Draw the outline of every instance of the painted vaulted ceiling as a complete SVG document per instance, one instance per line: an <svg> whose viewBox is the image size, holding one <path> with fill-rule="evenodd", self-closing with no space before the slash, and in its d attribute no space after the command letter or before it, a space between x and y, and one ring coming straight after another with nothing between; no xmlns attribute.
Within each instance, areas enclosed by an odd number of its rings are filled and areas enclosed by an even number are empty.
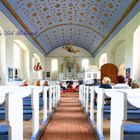
<svg viewBox="0 0 140 140"><path fill-rule="evenodd" d="M69 44L72 44L83 48L87 50L93 54L99 49L108 38L111 34L116 28L131 11L138 2L138 0L1 0L3 4L24 28L29 34L30 32L32 38L43 51L47 54L56 48Z"/></svg>

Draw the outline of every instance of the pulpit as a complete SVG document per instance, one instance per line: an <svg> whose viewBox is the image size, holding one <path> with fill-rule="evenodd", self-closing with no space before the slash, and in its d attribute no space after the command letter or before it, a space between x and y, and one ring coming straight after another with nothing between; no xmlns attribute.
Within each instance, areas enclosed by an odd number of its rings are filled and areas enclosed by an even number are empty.
<svg viewBox="0 0 140 140"><path fill-rule="evenodd" d="M104 64L101 68L101 82L104 76L105 77L109 77L110 78L112 83L116 84L117 82L117 66L113 65L115 64L108 63L106 64Z"/></svg>

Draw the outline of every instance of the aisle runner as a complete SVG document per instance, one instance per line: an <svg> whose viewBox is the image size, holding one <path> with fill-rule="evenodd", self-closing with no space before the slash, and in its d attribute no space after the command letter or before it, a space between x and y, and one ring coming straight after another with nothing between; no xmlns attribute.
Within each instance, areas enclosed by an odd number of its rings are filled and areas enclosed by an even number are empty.
<svg viewBox="0 0 140 140"><path fill-rule="evenodd" d="M42 140L96 140L95 135L94 135L92 130L81 107L80 104L77 93L66 93L61 96L61 99L59 104L57 108L55 113L54 113L53 117L49 123L41 139Z"/></svg>

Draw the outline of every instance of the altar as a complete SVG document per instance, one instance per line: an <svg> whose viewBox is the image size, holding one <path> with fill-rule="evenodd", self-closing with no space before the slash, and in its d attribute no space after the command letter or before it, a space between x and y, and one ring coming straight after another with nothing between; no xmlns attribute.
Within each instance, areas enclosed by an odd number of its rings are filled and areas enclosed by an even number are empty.
<svg viewBox="0 0 140 140"><path fill-rule="evenodd" d="M66 57L65 56L64 61L61 65L61 71L59 73L59 79L62 80L60 79L67 80L71 80L72 81L74 79L79 79L79 72L80 73L81 73L80 68L80 66L76 61L74 57ZM84 77L81 75L80 76L82 76L81 78L82 78Z"/></svg>

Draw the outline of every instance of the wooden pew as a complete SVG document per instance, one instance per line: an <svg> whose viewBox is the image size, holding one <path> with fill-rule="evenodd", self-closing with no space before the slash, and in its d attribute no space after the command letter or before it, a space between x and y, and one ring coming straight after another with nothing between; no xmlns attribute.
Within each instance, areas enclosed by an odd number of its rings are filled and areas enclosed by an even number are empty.
<svg viewBox="0 0 140 140"><path fill-rule="evenodd" d="M26 87L8 86L1 86L0 89L0 93L1 97L0 99L1 105L4 101L4 98L7 94L5 93L9 93L9 94L11 98L11 92L13 96L16 96L20 98L22 102L22 100L23 98L28 96L31 95L32 101L32 138L30 139L36 139L40 131L39 128L39 93L43 91L43 119L42 124L46 124L48 119L47 110L47 89L48 91L49 87L40 87L30 86ZM49 97L53 97L53 101L52 104L54 105L54 109L58 103L60 99L60 86L58 85L53 85L51 90L52 96ZM23 118L23 103L21 102L22 109L22 113L20 113L20 116ZM8 115L8 117L12 118L10 114L10 112L6 112L7 115L6 116ZM8 107L5 109L9 111L9 107L11 111L11 105L10 107L8 103ZM23 133L23 125L20 125L22 126L21 132ZM22 139L23 139L22 136L18 136ZM10 136L14 134L11 134L9 131ZM22 124L23 124L23 120L22 118ZM12 130L14 129L12 126ZM52 99L51 100L52 102Z"/></svg>
<svg viewBox="0 0 140 140"><path fill-rule="evenodd" d="M140 138L140 124L125 124L125 120L127 120L127 101L131 104L138 108L140 108L140 93L132 91L127 91L129 92L120 92L112 97L111 106L111 136L111 140L139 140ZM119 99L119 102L116 104L114 101L116 100ZM117 115L119 117L114 117ZM127 132L127 133L124 132L128 131ZM115 136L114 134L115 132ZM115 110L117 111L114 111Z"/></svg>
<svg viewBox="0 0 140 140"><path fill-rule="evenodd" d="M92 105L93 103L93 99L95 95L95 91L98 94L97 99L97 124L96 131L100 140L104 140L103 131L103 126L104 110L105 107L106 112L108 112L108 115L106 117L110 118L110 111L111 107L109 106L105 106L104 108L104 101L105 97L107 97L111 98L119 92L123 92L127 93L127 94L131 92L131 93L136 94L134 93L140 94L140 89L104 89L96 87L97 88L93 87L92 88L91 90L94 90L90 93L89 92L89 86L88 88L84 85L80 85L79 95L79 99L82 105L85 110L86 114L88 114L88 109L90 104L90 119L91 123L93 124L95 123L92 123L94 120L93 111L94 113L94 105ZM139 112L140 111L135 108L127 108L130 110L126 110L128 115L128 118L133 118L135 114ZM136 118L140 118L140 113L139 115L137 114ZM90 101L91 102L88 102L88 98L90 94ZM122 107L120 110L121 111ZM92 94L93 92L93 96ZM117 114L116 116L118 116Z"/></svg>
<svg viewBox="0 0 140 140"><path fill-rule="evenodd" d="M8 133L8 138L9 140L13 140L17 139L22 140L23 138L23 112L22 99L21 97L16 95L17 94L8 93L10 94L6 94L5 97L5 103L7 115L6 116L6 120L8 127L7 126L8 131L7 129ZM12 115L9 115L10 114Z"/></svg>
<svg viewBox="0 0 140 140"><path fill-rule="evenodd" d="M60 85L56 85L58 84L54 85L50 85L49 87L42 87L44 88L43 93L43 119L42 123L44 126L47 122L50 115L51 116L53 112L54 108L56 108L56 107L60 100ZM49 97L47 97L47 92L49 89ZM47 108L48 103L46 102L49 101L49 108ZM47 113L48 111L49 109L49 113ZM47 100L48 99L50 100Z"/></svg>
<svg viewBox="0 0 140 140"><path fill-rule="evenodd" d="M22 140L23 138L23 111L22 98L29 95L31 91L32 90L28 89L24 90L22 87L22 90L19 90L19 88L13 87L9 87L9 88L8 90L7 86L3 87L0 88L0 95L5 95L5 99L6 113L6 120L9 127L8 126L9 133L8 131L9 137L8 139L13 140L17 138L17 139ZM23 94L20 94L21 92ZM18 92L19 94L17 94ZM12 115L9 115L10 114Z"/></svg>
<svg viewBox="0 0 140 140"><path fill-rule="evenodd" d="M48 105L47 100L48 102L47 98L48 100L47 93L47 92L49 89L48 85L47 87L44 87L43 94L43 118L42 123L44 126L47 122L48 120Z"/></svg>
<svg viewBox="0 0 140 140"><path fill-rule="evenodd" d="M79 88L79 99L82 106L84 105L84 91L85 85L80 85Z"/></svg>
<svg viewBox="0 0 140 140"><path fill-rule="evenodd" d="M82 106L85 110L86 115L90 114L89 119L90 117L90 121L92 125L95 123L94 120L94 100L95 92L94 91L96 90L93 90L99 86L90 86L80 85L79 90L79 98L80 102L82 105ZM90 107L90 112L89 109L89 105Z"/></svg>
<svg viewBox="0 0 140 140"><path fill-rule="evenodd" d="M104 139L103 132L103 124L104 112L103 114L104 110L104 100L105 96L108 97L112 98L115 95L119 92L123 92L127 93L132 92L133 94L138 93L140 94L140 89L118 89L120 90L116 89L104 89L98 88L100 89L95 89L95 90L97 93L98 94L97 99L97 132L100 138L100 139ZM126 111L128 115L128 117L131 117L130 114L133 114L133 109L131 110L126 110ZM109 111L109 117L107 118L110 118L110 108L107 108L108 113ZM115 104L116 102L117 101L118 103L118 100L117 100L115 101L114 99ZM121 107L120 110L121 112ZM135 109L134 112L136 111ZM139 117L140 119L140 114ZM112 103L112 101L110 102ZM111 105L112 108L112 104ZM116 116L118 116L117 114Z"/></svg>
<svg viewBox="0 0 140 140"><path fill-rule="evenodd" d="M15 135L17 135L18 133L19 140L22 139L23 139L23 104L22 99L23 98L30 95L31 93L32 99L33 120L32 123L33 124L32 129L32 139L34 139L35 138L37 133L38 133L39 127L39 106L38 93L42 91L42 87L13 87L3 86L1 87L0 88L0 96L2 93L2 97L4 95L8 98L6 104L6 119L8 123L9 121L8 125L10 129L8 134L9 134L10 139L15 139ZM19 127L15 127L15 124L19 124L20 128L21 129L16 129ZM13 113L16 113L13 115L11 115L13 110L16 111ZM18 123L14 122L16 121L18 122L17 118L18 119L20 119L20 122ZM17 108L20 110L18 111L15 109L11 109L13 108ZM16 114L19 117L14 117L14 115ZM19 102L16 104L17 100ZM20 132L15 131L17 130L20 131ZM7 94L8 93L10 94ZM2 98L1 99L2 101ZM16 107L17 106L19 107Z"/></svg>

